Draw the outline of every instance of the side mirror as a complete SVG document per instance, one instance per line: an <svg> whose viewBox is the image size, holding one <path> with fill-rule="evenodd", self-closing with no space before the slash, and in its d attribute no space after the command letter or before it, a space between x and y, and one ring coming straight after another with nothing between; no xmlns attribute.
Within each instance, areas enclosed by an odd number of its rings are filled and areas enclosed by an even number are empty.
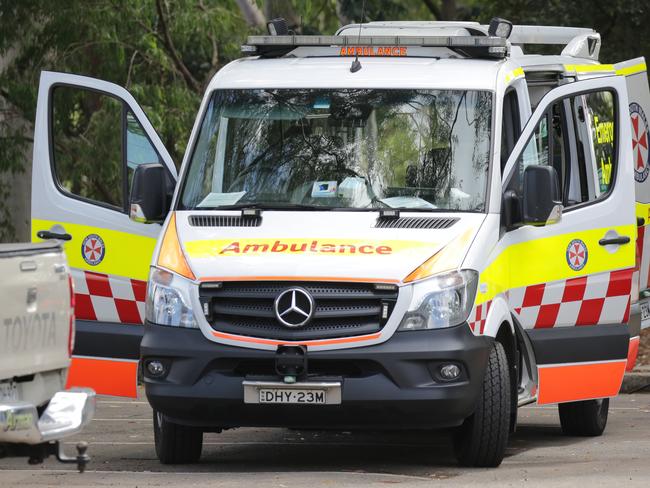
<svg viewBox="0 0 650 488"><path fill-rule="evenodd" d="M164 221L169 209L170 201L165 168L159 163L138 164L134 173L131 193L130 198L130 209L129 216L131 220L143 223L158 223Z"/></svg>
<svg viewBox="0 0 650 488"><path fill-rule="evenodd" d="M523 224L539 226L556 223L561 219L562 209L559 179L556 170L552 166L540 165L531 165L525 168L523 183Z"/></svg>

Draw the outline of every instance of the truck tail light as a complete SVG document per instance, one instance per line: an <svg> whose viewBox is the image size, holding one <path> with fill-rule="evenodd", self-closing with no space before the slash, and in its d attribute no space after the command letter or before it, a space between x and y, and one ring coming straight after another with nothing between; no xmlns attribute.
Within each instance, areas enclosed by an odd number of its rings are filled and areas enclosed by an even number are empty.
<svg viewBox="0 0 650 488"><path fill-rule="evenodd" d="M71 275L68 275L69 286L70 300L70 310L69 327L68 350L69 357L71 357L74 348L75 336L75 298L74 283Z"/></svg>

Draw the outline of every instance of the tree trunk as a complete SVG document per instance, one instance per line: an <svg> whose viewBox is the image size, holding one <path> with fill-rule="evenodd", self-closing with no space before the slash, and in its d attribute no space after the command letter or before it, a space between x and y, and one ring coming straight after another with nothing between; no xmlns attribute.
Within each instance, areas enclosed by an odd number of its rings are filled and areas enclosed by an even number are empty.
<svg viewBox="0 0 650 488"><path fill-rule="evenodd" d="M254 27L265 27L266 23L266 19L264 15L260 9L256 5L254 0L235 0L245 20L249 26Z"/></svg>
<svg viewBox="0 0 650 488"><path fill-rule="evenodd" d="M348 17L344 11L341 0L337 0L336 3L336 13L339 20L340 25L343 26L347 25L352 23L350 18Z"/></svg>
<svg viewBox="0 0 650 488"><path fill-rule="evenodd" d="M442 5L441 12L442 20L457 20L457 6L455 0L442 0Z"/></svg>

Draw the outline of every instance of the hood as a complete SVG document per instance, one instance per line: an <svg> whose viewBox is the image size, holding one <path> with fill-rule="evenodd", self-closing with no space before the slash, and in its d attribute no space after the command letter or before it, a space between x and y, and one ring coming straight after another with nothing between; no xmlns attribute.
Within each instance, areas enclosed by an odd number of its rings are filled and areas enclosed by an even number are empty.
<svg viewBox="0 0 650 488"><path fill-rule="evenodd" d="M445 257L442 271L459 267L485 216L481 214L457 213L402 213L401 218L458 219L446 228L433 229L377 227L378 212L296 211L264 211L260 225L253 227L219 226L207 219L201 219L203 225L195 225L194 216L224 217L237 218L241 212L178 211L176 215L178 237L191 269L199 280L309 279L386 282L398 283L434 255Z"/></svg>

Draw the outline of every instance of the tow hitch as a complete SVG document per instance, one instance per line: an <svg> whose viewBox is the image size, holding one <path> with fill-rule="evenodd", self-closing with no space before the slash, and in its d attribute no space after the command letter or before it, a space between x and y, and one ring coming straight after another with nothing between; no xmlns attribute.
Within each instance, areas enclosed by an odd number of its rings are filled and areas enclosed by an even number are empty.
<svg viewBox="0 0 650 488"><path fill-rule="evenodd" d="M0 452L0 457L27 457L30 465L40 464L48 457L54 455L59 462L68 464L76 462L79 473L83 473L90 459L87 453L88 445L86 442L79 442L76 446L77 456L69 456L64 453L62 444L58 441L52 441L39 444L29 445L31 444L6 444L3 448L4 450Z"/></svg>

